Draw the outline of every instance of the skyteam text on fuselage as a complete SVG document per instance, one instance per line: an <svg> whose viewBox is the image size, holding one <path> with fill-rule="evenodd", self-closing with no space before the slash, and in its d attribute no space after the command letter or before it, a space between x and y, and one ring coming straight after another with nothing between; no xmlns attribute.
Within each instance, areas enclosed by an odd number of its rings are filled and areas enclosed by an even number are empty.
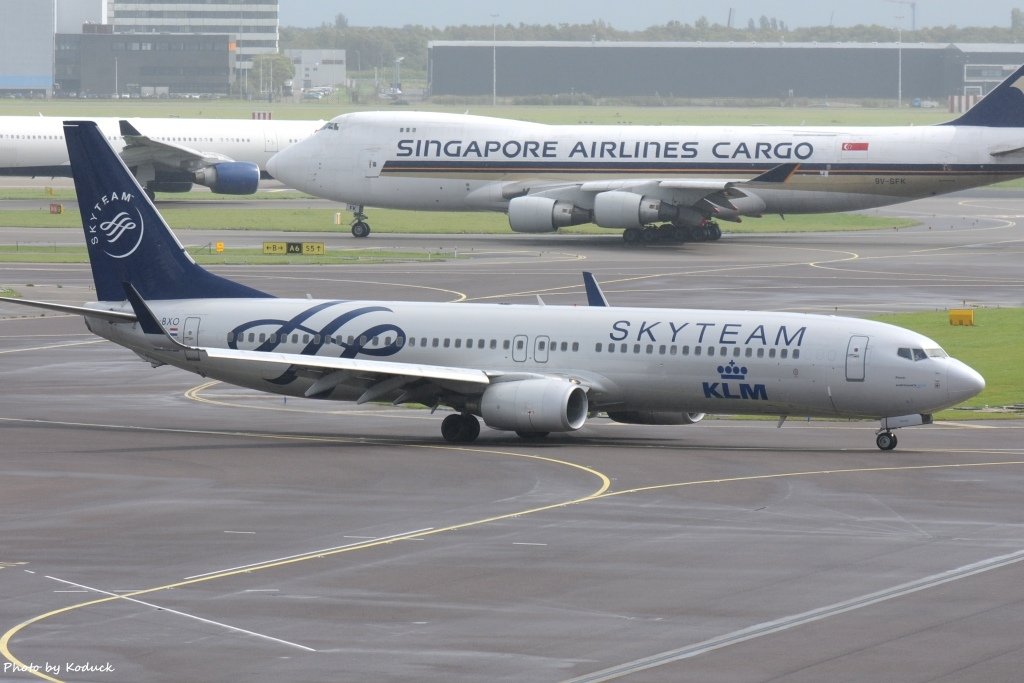
<svg viewBox="0 0 1024 683"><path fill-rule="evenodd" d="M282 299L216 275L198 266L185 251L132 175L93 122L67 122L65 132L98 301L81 307L5 298L1 300L83 315L90 331L129 349L155 366L167 364L236 385L287 396L365 402L413 403L453 409L440 426L447 441L468 442L478 438L481 419L487 426L533 438L581 429L597 412L621 423L682 425L696 423L707 413L880 419L876 445L887 450L896 446L895 428L931 423L931 414L981 392L985 382L977 372L949 356L928 337L892 325L845 317L775 312L611 307L590 273L584 277L589 307L375 301Z"/></svg>
<svg viewBox="0 0 1024 683"><path fill-rule="evenodd" d="M307 138L323 125L323 121L310 121L148 118L123 119L104 117L92 119L148 192L186 192L196 183L222 194L250 194L256 191L261 176L266 177L266 164L273 155L288 145ZM58 117L0 116L0 176L40 177L71 177L71 172L63 132L63 119Z"/></svg>
<svg viewBox="0 0 1024 683"><path fill-rule="evenodd" d="M370 233L364 207L451 211L499 211L507 213L513 231L539 234L586 222L622 231L625 242L718 239L722 232L717 222L774 214L839 212L877 207L1024 176L1024 66L964 115L945 125L910 127L698 126L551 125L468 115L418 112L356 112L335 117L313 136L275 155L267 166L275 177L297 189L354 206L353 234L363 238Z"/></svg>

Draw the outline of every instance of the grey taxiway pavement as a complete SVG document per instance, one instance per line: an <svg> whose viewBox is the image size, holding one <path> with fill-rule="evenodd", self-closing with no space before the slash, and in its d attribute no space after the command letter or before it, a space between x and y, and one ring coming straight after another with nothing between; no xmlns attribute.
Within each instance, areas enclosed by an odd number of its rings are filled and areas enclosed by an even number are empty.
<svg viewBox="0 0 1024 683"><path fill-rule="evenodd" d="M280 399L147 364L87 333L79 319L2 306L0 324L0 680L133 681L602 681L1016 681L1024 664L1019 611L1024 598L1024 422L957 421L901 432L899 450L884 454L874 447L873 424L712 419L690 427L637 427L594 419L580 432L531 443L488 429L471 446L446 445L439 437L440 416L410 409ZM718 243L626 250L617 237L412 238L373 234L373 244L460 249L458 261L345 267L225 268L217 270L277 294L417 300L584 303L579 271L593 270L616 305L785 309L854 315L963 305L1021 306L1024 248L1011 199L985 194L928 200L898 207L923 217L919 229L835 235L728 236ZM88 267L0 264L0 283L27 297L80 303L91 298ZM334 249L352 245L351 238L330 236Z"/></svg>

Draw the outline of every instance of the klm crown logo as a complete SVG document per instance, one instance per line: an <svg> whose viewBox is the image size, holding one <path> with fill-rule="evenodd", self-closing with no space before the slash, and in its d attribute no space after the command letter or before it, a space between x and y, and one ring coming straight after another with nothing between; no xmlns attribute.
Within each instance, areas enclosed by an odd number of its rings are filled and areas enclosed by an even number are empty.
<svg viewBox="0 0 1024 683"><path fill-rule="evenodd" d="M722 380L745 380L748 369L744 366L738 366L734 361L730 361L726 366L717 366L717 371Z"/></svg>

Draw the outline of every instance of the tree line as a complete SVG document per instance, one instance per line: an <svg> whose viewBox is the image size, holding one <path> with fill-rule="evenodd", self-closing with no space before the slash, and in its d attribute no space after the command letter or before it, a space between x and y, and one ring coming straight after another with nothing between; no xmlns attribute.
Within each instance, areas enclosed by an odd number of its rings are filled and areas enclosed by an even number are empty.
<svg viewBox="0 0 1024 683"><path fill-rule="evenodd" d="M280 27L280 48L325 49L346 49L349 71L365 72L375 69L389 69L396 58L403 57L402 69L425 72L428 41L492 41L631 41L654 42L883 42L970 43L1024 43L1024 10L1012 9L1007 27L929 27L912 31L877 25L860 25L843 27L827 26L792 28L773 17L762 16L756 21L750 18L745 27L726 26L701 17L691 24L674 20L638 31L619 30L602 21L579 24L526 24L466 25L439 27L408 25L400 28L384 27L352 27L342 13L337 16L334 23L312 28Z"/></svg>

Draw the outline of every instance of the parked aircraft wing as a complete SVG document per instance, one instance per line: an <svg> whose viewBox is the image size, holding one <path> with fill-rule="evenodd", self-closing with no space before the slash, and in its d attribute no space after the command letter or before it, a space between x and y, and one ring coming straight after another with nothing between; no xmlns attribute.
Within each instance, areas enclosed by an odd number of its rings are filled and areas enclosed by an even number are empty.
<svg viewBox="0 0 1024 683"><path fill-rule="evenodd" d="M218 152L208 152L178 144L156 140L139 132L129 121L121 119L119 123L120 131L125 143L120 155L127 166L134 172L138 169L151 168L155 177L171 173L167 180L196 183L210 187L212 191L224 194L251 194L256 191L262 170L253 162L240 162Z"/></svg>

